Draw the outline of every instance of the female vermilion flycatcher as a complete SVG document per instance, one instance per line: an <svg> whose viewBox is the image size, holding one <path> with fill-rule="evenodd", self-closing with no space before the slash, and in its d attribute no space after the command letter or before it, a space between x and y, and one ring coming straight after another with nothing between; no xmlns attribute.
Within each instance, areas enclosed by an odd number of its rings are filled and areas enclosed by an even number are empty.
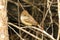
<svg viewBox="0 0 60 40"><path fill-rule="evenodd" d="M38 28L42 28L34 19L26 10L23 10L22 14L21 12L21 17L20 18L22 23L26 25L30 26L34 25L40 27Z"/></svg>

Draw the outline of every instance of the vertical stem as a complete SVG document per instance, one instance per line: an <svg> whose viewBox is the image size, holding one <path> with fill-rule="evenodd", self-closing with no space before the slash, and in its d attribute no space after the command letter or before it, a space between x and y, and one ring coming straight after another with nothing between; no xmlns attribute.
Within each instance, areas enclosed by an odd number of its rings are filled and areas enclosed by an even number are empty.
<svg viewBox="0 0 60 40"><path fill-rule="evenodd" d="M17 7L18 11L18 25L20 28L20 17L19 6L19 0L17 0L18 2L18 9ZM21 30L19 30L19 33L21 37ZM23 40L21 38L20 36L20 40Z"/></svg>
<svg viewBox="0 0 60 40"><path fill-rule="evenodd" d="M59 27L58 31L58 35L57 40L59 40L60 34L60 0L57 0L58 4L58 14L59 20L59 24L58 29Z"/></svg>
<svg viewBox="0 0 60 40"><path fill-rule="evenodd" d="M8 26L7 13L7 0L0 0L0 40L9 40L8 30Z"/></svg>

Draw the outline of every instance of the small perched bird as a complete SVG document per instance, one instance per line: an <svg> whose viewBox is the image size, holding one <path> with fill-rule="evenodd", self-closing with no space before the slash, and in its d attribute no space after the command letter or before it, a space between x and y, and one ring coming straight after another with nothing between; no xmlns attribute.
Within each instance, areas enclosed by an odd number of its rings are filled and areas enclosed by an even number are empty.
<svg viewBox="0 0 60 40"><path fill-rule="evenodd" d="M20 18L22 23L26 25L30 26L34 25L40 27L38 28L42 28L34 19L26 10L23 10L22 14L21 12L21 17Z"/></svg>

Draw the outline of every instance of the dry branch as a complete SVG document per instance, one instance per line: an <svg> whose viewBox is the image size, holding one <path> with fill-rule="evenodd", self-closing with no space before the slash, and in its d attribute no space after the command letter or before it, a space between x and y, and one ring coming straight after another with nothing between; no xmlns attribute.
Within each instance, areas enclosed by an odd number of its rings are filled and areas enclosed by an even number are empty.
<svg viewBox="0 0 60 40"><path fill-rule="evenodd" d="M27 31L17 26L12 23L9 22L8 24L13 26L19 29L20 30L21 30L35 38L41 40L41 39L36 36L35 36ZM31 27L29 28L33 28L45 34L49 37L54 40L57 40L54 38L46 32L45 31L35 27Z"/></svg>
<svg viewBox="0 0 60 40"><path fill-rule="evenodd" d="M9 22L8 24L13 26L20 30L21 30L26 33L39 40L43 40L38 37L34 35L23 29L17 26L12 23Z"/></svg>
<svg viewBox="0 0 60 40"><path fill-rule="evenodd" d="M59 22L58 29L59 27L58 31L58 35L57 40L59 40L60 36L60 0L56 0L58 1L58 12Z"/></svg>

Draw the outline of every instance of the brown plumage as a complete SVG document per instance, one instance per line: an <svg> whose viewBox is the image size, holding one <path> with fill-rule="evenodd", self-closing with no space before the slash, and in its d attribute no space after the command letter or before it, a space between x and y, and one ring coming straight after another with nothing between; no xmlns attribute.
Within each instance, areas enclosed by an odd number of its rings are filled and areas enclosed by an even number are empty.
<svg viewBox="0 0 60 40"><path fill-rule="evenodd" d="M26 10L23 10L22 14L21 12L21 17L20 18L22 23L26 25L30 26L34 25L39 27L40 29L41 27L35 20Z"/></svg>

